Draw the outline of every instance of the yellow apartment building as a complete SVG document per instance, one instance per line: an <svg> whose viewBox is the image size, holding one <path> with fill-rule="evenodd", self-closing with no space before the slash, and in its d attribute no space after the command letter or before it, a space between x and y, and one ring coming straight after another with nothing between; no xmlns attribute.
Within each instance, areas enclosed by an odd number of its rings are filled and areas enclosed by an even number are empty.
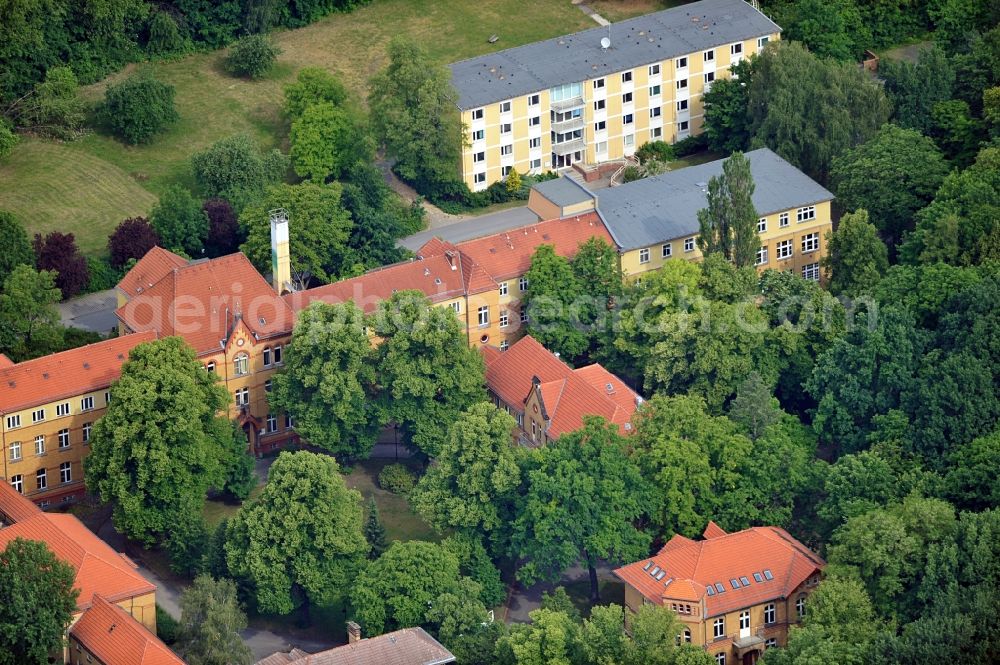
<svg viewBox="0 0 1000 665"><path fill-rule="evenodd" d="M529 196L529 207L539 215L561 210L597 210L619 252L622 270L627 279L641 279L642 274L659 268L669 259L698 260L702 258L696 242L699 234L698 211L707 207L707 187L709 179L722 174L723 159L596 191L589 190L569 177L538 183ZM758 270L774 269L794 272L807 279L819 281L822 276L820 261L826 252L825 234L832 229L831 206L834 195L766 147L746 153L755 185L752 201L760 217L757 223L761 244L757 259Z"/></svg>
<svg viewBox="0 0 1000 665"><path fill-rule="evenodd" d="M458 94L457 104L465 133L461 167L462 179L476 192L505 177L513 167L521 174L612 162L630 156L645 142L661 140L671 142L701 133L703 118L702 96L715 80L730 77L729 67L780 37L780 27L744 0L703 0L612 24L451 64L452 83Z"/></svg>
<svg viewBox="0 0 1000 665"><path fill-rule="evenodd" d="M676 535L654 556L619 568L613 573L625 583L626 621L644 605L653 604L673 609L683 626L677 640L702 647L712 655L717 665L754 665L766 649L786 644L789 627L800 622L807 611L808 597L818 585L825 562L785 531L777 527L756 527L729 534L710 521L700 541Z"/></svg>
<svg viewBox="0 0 1000 665"><path fill-rule="evenodd" d="M73 502L85 494L83 460L89 449L89 442L93 425L103 414L110 399L110 386L118 377L131 349L138 344L156 339L155 333L144 334L112 339L15 364L0 355L0 440L3 459L0 473L13 488L43 508Z"/></svg>

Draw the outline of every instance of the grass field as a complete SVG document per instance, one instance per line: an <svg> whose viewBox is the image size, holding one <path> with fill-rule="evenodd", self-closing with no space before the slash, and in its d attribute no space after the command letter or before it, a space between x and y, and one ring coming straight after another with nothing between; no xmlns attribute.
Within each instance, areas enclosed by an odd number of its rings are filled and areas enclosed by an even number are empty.
<svg viewBox="0 0 1000 665"><path fill-rule="evenodd" d="M276 33L273 38L283 51L275 68L267 78L254 82L233 78L222 70L223 51L194 54L179 60L150 64L157 77L174 86L180 121L148 146L129 146L96 132L68 145L26 138L0 166L0 209L9 209L21 218L31 233L55 229L73 231L86 252L98 252L105 244L108 233L125 217L148 212L160 192L173 183L191 184L189 158L219 139L242 131L251 134L266 147L282 146L288 131L280 112L283 86L304 66L320 66L337 73L360 100L366 96L368 80L386 63L386 46L395 35L414 37L438 62L445 63L593 26L593 22L567 0L493 0L484 3L465 0L378 0L349 14L334 14L306 28ZM83 92L90 102L100 101L107 84L121 79L134 69L134 65ZM486 42L492 33L500 36L496 44Z"/></svg>

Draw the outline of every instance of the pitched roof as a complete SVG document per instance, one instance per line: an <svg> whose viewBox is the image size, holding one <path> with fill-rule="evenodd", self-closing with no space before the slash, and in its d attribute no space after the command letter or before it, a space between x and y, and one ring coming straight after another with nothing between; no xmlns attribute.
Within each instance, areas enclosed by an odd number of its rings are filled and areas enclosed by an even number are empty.
<svg viewBox="0 0 1000 665"><path fill-rule="evenodd" d="M606 50L601 48L601 40L609 35L608 28L599 27L458 62L451 64L452 82L459 94L458 107L467 109L571 83L578 83L613 73L734 42L780 32L778 26L744 0L704 0L649 14L613 24L611 31L612 47Z"/></svg>
<svg viewBox="0 0 1000 665"><path fill-rule="evenodd" d="M178 657L151 632L122 609L99 595L95 595L91 606L70 629L70 634L105 665L184 665L184 661Z"/></svg>
<svg viewBox="0 0 1000 665"><path fill-rule="evenodd" d="M0 482L0 519L0 527L4 526L4 520L9 524L20 522L42 513L41 509L34 503L18 492L6 482Z"/></svg>
<svg viewBox="0 0 1000 665"><path fill-rule="evenodd" d="M573 370L529 335L519 340L503 353L483 355L487 365L486 378L489 388L509 405L524 404L536 383L550 423L547 433L552 439L580 428L586 415L600 416L610 423L617 425L623 434L631 431L630 421L641 398L619 379L599 365Z"/></svg>
<svg viewBox="0 0 1000 665"><path fill-rule="evenodd" d="M188 264L187 260L159 246L155 246L135 263L118 284L117 287L130 297L134 297L154 285L175 268L179 268Z"/></svg>
<svg viewBox="0 0 1000 665"><path fill-rule="evenodd" d="M80 611L91 606L94 594L99 593L113 602L136 596L154 592L156 587L138 573L135 564L122 554L116 552L87 528L75 517L68 514L38 512L0 530L0 551L17 538L44 542L55 555L73 568L75 573L74 588L78 589L77 607Z"/></svg>
<svg viewBox="0 0 1000 665"><path fill-rule="evenodd" d="M278 653L260 661L255 665L359 665L442 665L455 662L455 656L421 627L403 629L359 641L312 655L306 655L294 660L273 660Z"/></svg>
<svg viewBox="0 0 1000 665"><path fill-rule="evenodd" d="M179 335L199 354L219 350L240 316L253 335L263 339L291 331L294 319L292 312L241 252L230 255L173 268L158 281L116 311L117 316L133 331L155 330L164 336Z"/></svg>
<svg viewBox="0 0 1000 665"><path fill-rule="evenodd" d="M4 354L0 352L0 368L4 368L9 367L15 364L11 359Z"/></svg>
<svg viewBox="0 0 1000 665"><path fill-rule="evenodd" d="M119 378L122 365L135 346L156 339L156 333L151 331L110 339L0 368L0 413L6 413L104 388Z"/></svg>
<svg viewBox="0 0 1000 665"><path fill-rule="evenodd" d="M619 247L626 250L649 246L698 233L697 212L707 206L707 183L711 177L721 175L724 160L717 160L642 179L600 191L598 198L598 210ZM759 215L765 215L833 199L834 195L769 149L763 148L746 153L755 185L752 201Z"/></svg>
<svg viewBox="0 0 1000 665"><path fill-rule="evenodd" d="M729 535L712 522L706 530L706 540L695 541L676 535L655 556L615 569L615 575L640 592L650 601L661 604L666 600L704 601L706 618L775 599L785 598L806 579L825 566L825 562L785 531L777 527L754 527ZM739 581L739 588L734 588L730 580ZM746 577L750 585L745 585L739 580ZM715 591L716 585L721 585L724 592ZM713 593L709 596L707 586L713 586Z"/></svg>

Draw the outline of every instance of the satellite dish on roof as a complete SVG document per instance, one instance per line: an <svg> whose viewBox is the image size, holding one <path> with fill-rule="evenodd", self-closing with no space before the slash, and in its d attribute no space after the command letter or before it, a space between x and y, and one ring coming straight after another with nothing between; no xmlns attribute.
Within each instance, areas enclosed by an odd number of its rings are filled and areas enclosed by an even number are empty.
<svg viewBox="0 0 1000 665"><path fill-rule="evenodd" d="M611 45L611 41L609 37L603 37L600 42L602 49L607 50Z"/></svg>

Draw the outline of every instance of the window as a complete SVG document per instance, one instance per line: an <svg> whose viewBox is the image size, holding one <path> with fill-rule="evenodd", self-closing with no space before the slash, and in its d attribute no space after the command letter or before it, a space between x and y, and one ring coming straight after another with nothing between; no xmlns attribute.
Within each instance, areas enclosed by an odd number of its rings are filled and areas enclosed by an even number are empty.
<svg viewBox="0 0 1000 665"><path fill-rule="evenodd" d="M265 392L271 392L273 387L273 381L269 379L264 382L264 388Z"/></svg>
<svg viewBox="0 0 1000 665"><path fill-rule="evenodd" d="M271 433L277 431L277 419L276 415L272 413L268 413L266 419L266 432Z"/></svg>
<svg viewBox="0 0 1000 665"><path fill-rule="evenodd" d="M731 585L734 590L739 589L741 585L740 584L738 580L734 578L730 580Z"/></svg>
<svg viewBox="0 0 1000 665"><path fill-rule="evenodd" d="M802 267L802 275L804 279L812 281L819 281L820 278L819 263L812 263Z"/></svg>
<svg viewBox="0 0 1000 665"><path fill-rule="evenodd" d="M534 94L529 96L528 101L528 106L537 106L540 102L540 98L539 94Z"/></svg>
<svg viewBox="0 0 1000 665"><path fill-rule="evenodd" d="M651 118L661 117L662 110L659 106L649 109L649 114Z"/></svg>
<svg viewBox="0 0 1000 665"><path fill-rule="evenodd" d="M648 263L650 255L648 248L642 248L639 253L639 260L640 264Z"/></svg>
<svg viewBox="0 0 1000 665"><path fill-rule="evenodd" d="M705 84L709 84L715 81L715 72L709 72L704 74L704 80Z"/></svg>
<svg viewBox="0 0 1000 665"><path fill-rule="evenodd" d="M284 423L285 429L290 429L294 427L294 419L290 414L286 413L284 416Z"/></svg>
<svg viewBox="0 0 1000 665"><path fill-rule="evenodd" d="M499 325L502 329L509 325L509 314L507 310L501 310L499 318Z"/></svg>
<svg viewBox="0 0 1000 665"><path fill-rule="evenodd" d="M757 251L756 256L756 265L762 265L767 264L768 260L768 249L766 245L762 245Z"/></svg>
<svg viewBox="0 0 1000 665"><path fill-rule="evenodd" d="M530 139L529 140L529 148L540 148L541 142L541 137L535 137Z"/></svg>
<svg viewBox="0 0 1000 665"><path fill-rule="evenodd" d="M529 166L530 169L534 169L541 168L541 159L539 158L535 158L530 161Z"/></svg>
<svg viewBox="0 0 1000 665"><path fill-rule="evenodd" d="M624 147L630 147L634 146L635 138L635 134L628 134L624 136Z"/></svg>
<svg viewBox="0 0 1000 665"><path fill-rule="evenodd" d="M216 369L216 363L213 361L209 361L205 366L206 371L210 373L214 373Z"/></svg>
<svg viewBox="0 0 1000 665"><path fill-rule="evenodd" d="M767 230L767 219L764 217L760 217L757 222L757 233L765 233Z"/></svg>
<svg viewBox="0 0 1000 665"><path fill-rule="evenodd" d="M753 575L754 580L758 583L763 583L763 579L760 573L758 572L754 572Z"/></svg>
<svg viewBox="0 0 1000 665"><path fill-rule="evenodd" d="M692 641L692 635L690 629L684 629L683 634L683 641L686 643L691 643Z"/></svg>
<svg viewBox="0 0 1000 665"><path fill-rule="evenodd" d="M675 60L675 67L679 69L683 68L687 68L688 64L688 60L687 57L680 57Z"/></svg>
<svg viewBox="0 0 1000 665"><path fill-rule="evenodd" d="M757 39L757 45L758 51L764 48L769 41L769 37L762 37Z"/></svg>
<svg viewBox="0 0 1000 665"><path fill-rule="evenodd" d="M91 395L90 397L85 397L81 399L81 411L89 411L94 409L94 399Z"/></svg>
<svg viewBox="0 0 1000 665"><path fill-rule="evenodd" d="M775 623L776 619L776 614L775 605L771 603L764 606L763 618L765 624L771 624Z"/></svg>
<svg viewBox="0 0 1000 665"><path fill-rule="evenodd" d="M661 254L662 258L668 258L672 256L672 245L668 243L662 245L661 250Z"/></svg>
<svg viewBox="0 0 1000 665"><path fill-rule="evenodd" d="M689 252L693 251L695 247L695 237L691 237L684 240L684 251Z"/></svg>
<svg viewBox="0 0 1000 665"><path fill-rule="evenodd" d="M627 92L623 94L623 98L622 100L623 104L632 103L633 101L633 93L631 92Z"/></svg>
<svg viewBox="0 0 1000 665"><path fill-rule="evenodd" d="M769 581L773 580L773 575L769 569L765 569L763 572L764 578Z"/></svg>
<svg viewBox="0 0 1000 665"><path fill-rule="evenodd" d="M593 88L596 89L601 89L605 87L605 79L601 78L602 79L597 79L593 81Z"/></svg>
<svg viewBox="0 0 1000 665"><path fill-rule="evenodd" d="M598 132L606 130L606 120L602 120L595 123L595 132Z"/></svg>
<svg viewBox="0 0 1000 665"><path fill-rule="evenodd" d="M507 113L511 112L511 101L505 101L500 103L500 113Z"/></svg>
<svg viewBox="0 0 1000 665"><path fill-rule="evenodd" d="M509 347L509 342L506 340L502 340L500 343L499 348L501 352L502 352L506 351Z"/></svg>
<svg viewBox="0 0 1000 665"><path fill-rule="evenodd" d="M777 258L781 260L790 258L793 254L793 247L792 240L785 240L777 243L776 252Z"/></svg>
<svg viewBox="0 0 1000 665"><path fill-rule="evenodd" d="M626 125L632 124L634 121L634 115L631 113L623 115L623 124Z"/></svg>
<svg viewBox="0 0 1000 665"><path fill-rule="evenodd" d="M481 327L489 324L489 310L488 306L482 306L478 308L478 323Z"/></svg>
<svg viewBox="0 0 1000 665"><path fill-rule="evenodd" d="M764 642L766 650L767 649L773 648L777 647L777 638L766 638Z"/></svg>
<svg viewBox="0 0 1000 665"><path fill-rule="evenodd" d="M748 629L750 628L750 612L747 610L740 612L739 619L739 626L741 630Z"/></svg>
<svg viewBox="0 0 1000 665"><path fill-rule="evenodd" d="M713 638L720 638L725 636L725 617L721 617L714 620L713 625Z"/></svg>
<svg viewBox="0 0 1000 665"><path fill-rule="evenodd" d="M513 167L508 165L506 166L502 166L501 169L501 177L505 177L504 178L508 176L512 168Z"/></svg>
<svg viewBox="0 0 1000 665"><path fill-rule="evenodd" d="M519 313L519 319L521 323L527 323L528 321L528 315L527 310L526 308L522 308Z"/></svg>
<svg viewBox="0 0 1000 665"><path fill-rule="evenodd" d="M45 420L45 409L41 408L33 411L32 414L32 422L35 423L41 422Z"/></svg>
<svg viewBox="0 0 1000 665"><path fill-rule="evenodd" d="M633 72L630 71L622 73L621 78L621 79L623 83L630 82L632 81L632 73Z"/></svg>
<svg viewBox="0 0 1000 665"><path fill-rule="evenodd" d="M731 55L738 55L742 54L742 43L736 43L732 44L730 49Z"/></svg>
<svg viewBox="0 0 1000 665"><path fill-rule="evenodd" d="M650 136L652 140L660 140L662 137L662 127L654 127L650 129Z"/></svg>
<svg viewBox="0 0 1000 665"><path fill-rule="evenodd" d="M676 83L676 88L679 89L686 89L688 86L688 81L687 77L682 79L678 79Z"/></svg>
<svg viewBox="0 0 1000 665"><path fill-rule="evenodd" d="M512 127L510 123L502 123L500 126L500 133L503 134L511 133L512 129Z"/></svg>
<svg viewBox="0 0 1000 665"><path fill-rule="evenodd" d="M263 361L263 365L266 367L272 365L271 354L271 349L268 347L264 347L262 355Z"/></svg>
<svg viewBox="0 0 1000 665"><path fill-rule="evenodd" d="M596 152L602 154L607 152L607 141L603 141L597 143L595 147Z"/></svg>
<svg viewBox="0 0 1000 665"><path fill-rule="evenodd" d="M678 112L687 111L689 107L689 101L685 99L686 100L679 100L676 104L677 110Z"/></svg>
<svg viewBox="0 0 1000 665"><path fill-rule="evenodd" d="M715 654L715 661L717 665L726 665L726 654L723 652Z"/></svg>
<svg viewBox="0 0 1000 665"><path fill-rule="evenodd" d="M485 160L485 154L484 150L479 152L473 153L473 163L479 163Z"/></svg>
<svg viewBox="0 0 1000 665"><path fill-rule="evenodd" d="M60 463L60 482L64 484L72 481L72 467L71 462L66 462Z"/></svg>
<svg viewBox="0 0 1000 665"><path fill-rule="evenodd" d="M484 115L484 111L481 107L480 109L476 109L472 111L472 120L479 120L483 119Z"/></svg>
<svg viewBox="0 0 1000 665"><path fill-rule="evenodd" d="M703 53L703 58L704 62L710 62L714 61L714 49L712 50L708 50Z"/></svg>
<svg viewBox="0 0 1000 665"><path fill-rule="evenodd" d="M111 400L111 392L109 391L105 391L104 396L106 405L110 404Z"/></svg>
<svg viewBox="0 0 1000 665"><path fill-rule="evenodd" d="M540 124L540 116L536 116L529 118L529 126L539 126Z"/></svg>
<svg viewBox="0 0 1000 665"><path fill-rule="evenodd" d="M797 599L795 604L797 616L802 619L805 615L805 595L799 595Z"/></svg>
<svg viewBox="0 0 1000 665"><path fill-rule="evenodd" d="M500 296L504 296L508 295L508 283L506 282L501 282L499 286L499 294Z"/></svg>
<svg viewBox="0 0 1000 665"><path fill-rule="evenodd" d="M514 147L510 144L501 146L500 151L501 156L507 156L512 154L513 148Z"/></svg>
<svg viewBox="0 0 1000 665"><path fill-rule="evenodd" d="M686 120L679 122L678 127L680 132L687 132L689 129L689 121Z"/></svg>
<svg viewBox="0 0 1000 665"><path fill-rule="evenodd" d="M815 206L806 206L808 207L799 208L797 211L797 222L802 222L811 220L816 218L816 213Z"/></svg>
<svg viewBox="0 0 1000 665"><path fill-rule="evenodd" d="M70 434L69 429L62 429L57 433L58 441L58 445L60 449L70 448Z"/></svg>
<svg viewBox="0 0 1000 665"><path fill-rule="evenodd" d="M450 303L450 307L453 309L456 314L460 314L461 312L461 301L458 301Z"/></svg>
<svg viewBox="0 0 1000 665"><path fill-rule="evenodd" d="M248 356L245 354L240 354L234 358L234 375L239 376L246 375L248 372Z"/></svg>
<svg viewBox="0 0 1000 665"><path fill-rule="evenodd" d="M658 64L649 65L648 72L650 76L655 76L660 74L660 65Z"/></svg>
<svg viewBox="0 0 1000 665"><path fill-rule="evenodd" d="M802 246L803 253L815 251L819 249L819 232L815 232L809 234L803 235L801 240Z"/></svg>
<svg viewBox="0 0 1000 665"><path fill-rule="evenodd" d="M472 132L472 140L473 142L477 141L484 140L485 136L485 131L481 129L480 130L476 130Z"/></svg>
<svg viewBox="0 0 1000 665"><path fill-rule="evenodd" d="M35 448L35 455L45 455L45 435L39 435L34 438Z"/></svg>
<svg viewBox="0 0 1000 665"><path fill-rule="evenodd" d="M70 414L70 405L67 401L66 403L58 404L56 407L56 413L57 417L62 416L66 416Z"/></svg>
<svg viewBox="0 0 1000 665"><path fill-rule="evenodd" d="M89 443L91 437L93 425L91 422L85 422L82 427L82 439L83 443Z"/></svg>
<svg viewBox="0 0 1000 665"><path fill-rule="evenodd" d="M245 406L249 404L249 389L244 387L235 391L235 402L237 406Z"/></svg>
<svg viewBox="0 0 1000 665"><path fill-rule="evenodd" d="M595 111L606 110L606 100L602 99L600 100L596 100L593 105Z"/></svg>
<svg viewBox="0 0 1000 665"><path fill-rule="evenodd" d="M6 423L7 429L13 429L21 427L20 419L20 415L13 415L7 417Z"/></svg>
<svg viewBox="0 0 1000 665"><path fill-rule="evenodd" d="M779 227L783 228L789 226L789 215L787 212L779 213Z"/></svg>
<svg viewBox="0 0 1000 665"><path fill-rule="evenodd" d="M47 470L43 468L36 471L36 486L38 490L45 490L47 487Z"/></svg>
<svg viewBox="0 0 1000 665"><path fill-rule="evenodd" d="M474 176L474 183L479 184L485 183L486 177L486 173L475 173Z"/></svg>
<svg viewBox="0 0 1000 665"><path fill-rule="evenodd" d="M523 276L519 278L519 290L522 292L527 291L529 282L527 277Z"/></svg>
<svg viewBox="0 0 1000 665"><path fill-rule="evenodd" d="M19 474L11 477L10 483L13 488L19 493L23 494L23 476Z"/></svg>
<svg viewBox="0 0 1000 665"><path fill-rule="evenodd" d="M19 441L15 441L10 444L9 452L9 456L11 461L16 461L21 459L21 444Z"/></svg>
<svg viewBox="0 0 1000 665"><path fill-rule="evenodd" d="M281 365L283 361L282 356L282 350L283 350L281 346L276 346L273 350L273 363L276 365Z"/></svg>

